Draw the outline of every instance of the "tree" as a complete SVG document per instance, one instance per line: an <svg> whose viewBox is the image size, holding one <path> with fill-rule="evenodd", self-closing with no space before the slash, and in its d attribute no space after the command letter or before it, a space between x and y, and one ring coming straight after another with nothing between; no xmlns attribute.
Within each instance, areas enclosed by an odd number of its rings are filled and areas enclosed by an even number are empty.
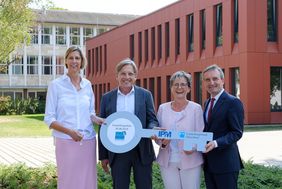
<svg viewBox="0 0 282 189"><path fill-rule="evenodd" d="M9 56L18 46L24 42L29 43L30 39L29 33L30 29L33 24L34 16L31 9L28 8L28 4L29 4L31 0L0 0L0 63L9 64L15 60L9 60ZM1 67L0 70L1 72Z"/></svg>

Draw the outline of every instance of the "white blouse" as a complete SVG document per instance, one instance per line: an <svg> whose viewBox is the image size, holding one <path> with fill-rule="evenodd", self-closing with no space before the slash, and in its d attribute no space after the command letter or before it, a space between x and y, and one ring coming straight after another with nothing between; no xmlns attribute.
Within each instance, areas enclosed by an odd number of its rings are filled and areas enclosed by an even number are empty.
<svg viewBox="0 0 282 189"><path fill-rule="evenodd" d="M84 135L84 139L90 139L94 138L96 134L91 119L91 115L95 115L94 105L95 101L90 81L84 78L81 79L80 86L81 88L78 92L67 75L64 75L56 79L51 82L48 88L47 95L44 121L50 128L51 122L57 121L65 127L68 128L80 131ZM53 129L52 134L55 137L67 139L71 139L72 138L68 135Z"/></svg>

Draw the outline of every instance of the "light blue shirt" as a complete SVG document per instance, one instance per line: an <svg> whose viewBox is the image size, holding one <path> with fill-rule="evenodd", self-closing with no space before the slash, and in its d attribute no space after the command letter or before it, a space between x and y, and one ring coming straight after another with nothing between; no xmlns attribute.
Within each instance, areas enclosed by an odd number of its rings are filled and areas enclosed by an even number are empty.
<svg viewBox="0 0 282 189"><path fill-rule="evenodd" d="M94 105L95 101L90 81L84 78L81 79L80 86L81 88L78 92L67 75L64 75L56 79L51 82L48 88L47 95L44 122L50 127L53 121L57 121L65 127L71 129L78 130L84 135L83 139L90 139L94 138L96 134L94 130L92 121L91 120L91 115L95 115ZM70 139L72 138L68 135L53 129L52 134L55 137L66 139Z"/></svg>
<svg viewBox="0 0 282 189"><path fill-rule="evenodd" d="M126 111L134 114L135 106L135 102L134 87L132 87L131 91L127 94L126 95L124 94L118 89L117 94L117 106L116 108L117 112L122 111Z"/></svg>

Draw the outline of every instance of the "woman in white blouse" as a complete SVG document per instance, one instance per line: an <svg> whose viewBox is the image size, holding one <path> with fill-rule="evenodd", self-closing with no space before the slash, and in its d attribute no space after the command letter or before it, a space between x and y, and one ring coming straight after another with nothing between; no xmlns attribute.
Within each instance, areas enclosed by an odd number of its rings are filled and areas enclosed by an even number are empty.
<svg viewBox="0 0 282 189"><path fill-rule="evenodd" d="M44 121L52 131L55 141L56 151L55 149L56 156L58 180L58 189L76 189L80 188L87 189L97 189L96 152L96 134L93 128L93 123L102 124L104 120L102 118L95 116L94 103L95 103L91 83L87 79L80 77L80 70L85 68L86 64L86 59L81 50L77 47L73 46L68 49L65 54L65 65L68 70L67 74L56 79L51 82L48 88L45 113Z"/></svg>
<svg viewBox="0 0 282 189"><path fill-rule="evenodd" d="M188 151L183 151L183 140L159 140L156 141L160 146L159 152L157 160L160 166L162 178L166 189L200 189L200 181L201 167L203 163L202 154L194 150ZM161 128L168 130L172 130L187 131L191 132L196 131L203 131L204 125L202 109L200 105L187 99L187 95L191 89L191 75L183 71L179 71L171 75L170 82L172 101L160 105L157 116Z"/></svg>

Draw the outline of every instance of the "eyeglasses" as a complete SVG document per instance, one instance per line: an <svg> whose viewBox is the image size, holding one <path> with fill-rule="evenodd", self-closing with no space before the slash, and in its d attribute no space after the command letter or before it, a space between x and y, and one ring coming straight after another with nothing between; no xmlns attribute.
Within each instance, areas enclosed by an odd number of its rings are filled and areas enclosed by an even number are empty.
<svg viewBox="0 0 282 189"><path fill-rule="evenodd" d="M174 82L173 87L178 88L180 87L183 88L189 85L187 84L189 83L175 83Z"/></svg>

